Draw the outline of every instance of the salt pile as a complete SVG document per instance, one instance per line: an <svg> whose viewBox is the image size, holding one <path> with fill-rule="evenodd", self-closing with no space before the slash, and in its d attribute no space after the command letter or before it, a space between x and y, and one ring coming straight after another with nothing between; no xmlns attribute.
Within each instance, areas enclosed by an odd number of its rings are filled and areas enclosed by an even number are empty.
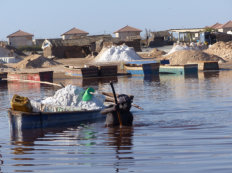
<svg viewBox="0 0 232 173"><path fill-rule="evenodd" d="M192 43L189 44L191 45L185 44L174 44L172 49L169 51L167 55L171 54L177 51L186 50L201 50L206 49L206 45L199 43L197 44L192 42Z"/></svg>
<svg viewBox="0 0 232 173"><path fill-rule="evenodd" d="M156 48L153 49L149 52L140 52L139 55L143 58L163 58L161 57L167 53L163 51Z"/></svg>
<svg viewBox="0 0 232 173"><path fill-rule="evenodd" d="M225 60L215 55L211 55L199 50L180 50L182 51L178 51L171 54L166 57L167 58L170 60L170 64L175 65L195 64L202 61L219 61L217 62L221 63L225 62Z"/></svg>
<svg viewBox="0 0 232 173"><path fill-rule="evenodd" d="M98 110L103 108L103 105L105 98L104 96L95 92L95 93L92 97L92 99L88 101L84 101L82 100L82 96L85 91L84 89L76 86L71 85L67 85L66 87L56 91L55 95L51 97L48 97L43 100L37 101L31 100L32 107L34 112L41 112L39 111L48 112L71 111L84 110Z"/></svg>
<svg viewBox="0 0 232 173"><path fill-rule="evenodd" d="M111 62L126 61L141 60L141 58L134 50L134 49L125 45L120 45L122 46L112 46L108 48L109 47L104 47L99 54L95 59L96 62Z"/></svg>
<svg viewBox="0 0 232 173"><path fill-rule="evenodd" d="M226 59L232 59L232 41L227 42L223 42L222 41L218 42L212 45L206 50L204 51L207 53L216 55Z"/></svg>

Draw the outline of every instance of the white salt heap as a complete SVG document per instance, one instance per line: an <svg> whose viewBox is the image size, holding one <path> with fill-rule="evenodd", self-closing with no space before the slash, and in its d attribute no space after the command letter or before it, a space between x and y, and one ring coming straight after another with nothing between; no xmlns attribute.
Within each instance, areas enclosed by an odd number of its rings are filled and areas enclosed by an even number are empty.
<svg viewBox="0 0 232 173"><path fill-rule="evenodd" d="M134 50L134 49L125 45L120 45L122 46L112 46L108 48L108 47L103 48L101 52L99 54L95 59L96 62L111 62L126 61L141 60L141 58Z"/></svg>
<svg viewBox="0 0 232 173"><path fill-rule="evenodd" d="M52 97L45 98L44 100L38 101L31 100L32 107L34 112L41 112L39 111L46 112L52 112L67 111L88 110L95 110L102 109L105 97L102 95L95 92L95 94L93 95L91 100L87 101L82 101L82 96L85 91L85 90L79 87L71 85L67 85L66 87L56 91L55 95Z"/></svg>
<svg viewBox="0 0 232 173"><path fill-rule="evenodd" d="M173 45L172 49L169 51L167 55L169 55L177 51L186 50L202 50L207 48L207 46L201 43L197 43L197 44L193 42L191 43L190 44L190 45L178 43Z"/></svg>

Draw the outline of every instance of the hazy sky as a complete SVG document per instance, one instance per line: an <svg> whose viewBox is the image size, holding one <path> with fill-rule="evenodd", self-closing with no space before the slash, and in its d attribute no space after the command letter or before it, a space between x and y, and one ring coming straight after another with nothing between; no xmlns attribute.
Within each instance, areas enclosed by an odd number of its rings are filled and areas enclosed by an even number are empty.
<svg viewBox="0 0 232 173"><path fill-rule="evenodd" d="M232 0L159 0L161 1L153 0L0 0L0 40L6 40L6 36L20 29L26 32L34 34L36 38L56 38L73 27L76 27L90 33L90 35L101 34L111 34L115 31L127 25L144 30L146 28L155 31L176 28L195 28L213 25L216 22L224 23L232 19Z"/></svg>

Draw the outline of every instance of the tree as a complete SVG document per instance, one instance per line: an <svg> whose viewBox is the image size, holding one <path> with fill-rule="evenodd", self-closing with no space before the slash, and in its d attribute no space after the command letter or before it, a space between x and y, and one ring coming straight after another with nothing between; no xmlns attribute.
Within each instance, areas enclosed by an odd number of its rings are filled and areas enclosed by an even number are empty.
<svg viewBox="0 0 232 173"><path fill-rule="evenodd" d="M213 32L214 30L214 29L210 27L206 27L204 30L204 32Z"/></svg>

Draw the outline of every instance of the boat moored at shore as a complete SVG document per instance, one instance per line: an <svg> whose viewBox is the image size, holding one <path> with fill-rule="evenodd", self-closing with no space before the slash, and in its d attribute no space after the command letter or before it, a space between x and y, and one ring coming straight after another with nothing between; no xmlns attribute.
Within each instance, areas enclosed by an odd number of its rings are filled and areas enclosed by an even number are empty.
<svg viewBox="0 0 232 173"><path fill-rule="evenodd" d="M124 67L127 73L128 73L132 75L158 75L159 73L159 69L160 63L156 63L155 61L132 61L134 62L130 62L124 65Z"/></svg>

